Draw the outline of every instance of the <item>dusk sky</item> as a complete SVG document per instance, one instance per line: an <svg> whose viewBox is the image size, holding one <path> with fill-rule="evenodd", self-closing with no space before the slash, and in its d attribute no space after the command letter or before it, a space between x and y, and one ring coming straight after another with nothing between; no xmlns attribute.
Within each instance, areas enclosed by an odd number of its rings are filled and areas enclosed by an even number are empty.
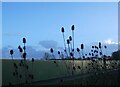
<svg viewBox="0 0 120 87"><path fill-rule="evenodd" d="M4 1L2 8L2 33L3 39L2 48L5 49L17 49L18 45L22 45L22 38L25 37L27 38L27 46L31 47L31 49L35 49L34 50L39 53L38 51L47 51L52 47L56 49L58 49L62 47L64 47L63 42L62 34L61 31L61 27L64 27L65 31L65 35L66 39L72 34L71 30L71 26L75 24L75 48L80 47L80 44L83 43L88 47L101 41L103 44L112 45L110 53L112 51L113 51L117 50L118 34L118 3L116 2L45 2L37 2L39 3L31 2L22 2L16 3L10 2L12 3L5 3ZM5 57L9 57L7 53Z"/></svg>

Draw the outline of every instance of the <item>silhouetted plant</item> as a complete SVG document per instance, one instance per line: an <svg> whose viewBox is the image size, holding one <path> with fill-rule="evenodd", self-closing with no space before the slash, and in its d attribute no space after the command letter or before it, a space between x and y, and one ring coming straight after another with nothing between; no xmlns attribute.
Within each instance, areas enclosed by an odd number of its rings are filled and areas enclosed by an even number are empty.
<svg viewBox="0 0 120 87"><path fill-rule="evenodd" d="M74 27L75 29L74 25L72 25L71 30L72 30L72 34L73 42L73 47L72 48L74 49ZM74 50L73 51L73 56L74 54Z"/></svg>
<svg viewBox="0 0 120 87"><path fill-rule="evenodd" d="M64 51L66 54L68 58L68 54L66 50L66 47L65 40L66 42L64 32L65 32L63 27L62 26L61 31L63 35L63 36L64 48L65 48Z"/></svg>
<svg viewBox="0 0 120 87"><path fill-rule="evenodd" d="M72 38L73 37L69 36L70 48L73 53L72 45L71 40L72 42Z"/></svg>
<svg viewBox="0 0 120 87"><path fill-rule="evenodd" d="M50 52L53 53L53 49L51 47Z"/></svg>
<svg viewBox="0 0 120 87"><path fill-rule="evenodd" d="M82 54L82 58L84 56L83 52L84 46L84 44L81 44Z"/></svg>
<svg viewBox="0 0 120 87"><path fill-rule="evenodd" d="M81 59L80 49L78 48L77 47L77 51L79 54L79 58Z"/></svg>

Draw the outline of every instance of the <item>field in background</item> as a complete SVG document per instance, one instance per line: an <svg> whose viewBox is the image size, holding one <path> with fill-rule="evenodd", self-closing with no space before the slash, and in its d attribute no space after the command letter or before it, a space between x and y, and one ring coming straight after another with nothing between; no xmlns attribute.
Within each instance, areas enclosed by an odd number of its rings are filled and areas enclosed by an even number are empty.
<svg viewBox="0 0 120 87"><path fill-rule="evenodd" d="M27 77L28 84L32 84L31 83L40 85L42 84L44 85L45 80L50 80L51 78L51 82L48 81L48 84L52 84L52 85L56 84L57 85L61 83L62 81L62 84L70 85L75 84L79 85L82 84L94 85L95 83L97 84L101 84L104 82L101 82L102 80L106 79L104 78L111 80L109 82L109 84L111 84L113 80L114 81L116 80L117 81L116 77L118 77L119 73L117 72L108 73L102 74L106 71L107 71L120 68L120 61L118 60L110 60L106 61L106 63L105 67L102 60L90 61L92 60L75 60L74 64L75 68L74 70L73 67L73 61L67 60L56 60L56 63L54 63L54 60L34 60L34 62L30 61L32 60L27 60L26 63L27 66L28 64L28 68L27 70L23 67L25 66L20 66L20 60L11 60L3 59L2 62L2 80L3 85L18 84L25 83ZM18 74L15 76L13 75L15 70L14 63L18 64L17 65ZM29 76L32 74L34 77L32 80ZM94 82L98 80L98 79L102 79L97 83L97 82ZM52 79L55 79L57 80L53 80L53 82L52 83ZM83 63L83 69L82 66L82 61ZM83 75L84 77L81 76ZM88 75L90 76L85 76ZM74 76L76 77L71 77ZM69 77L71 78L66 78ZM115 76L116 75L118 76ZM62 79L63 78L65 79ZM116 83L117 85L117 82Z"/></svg>

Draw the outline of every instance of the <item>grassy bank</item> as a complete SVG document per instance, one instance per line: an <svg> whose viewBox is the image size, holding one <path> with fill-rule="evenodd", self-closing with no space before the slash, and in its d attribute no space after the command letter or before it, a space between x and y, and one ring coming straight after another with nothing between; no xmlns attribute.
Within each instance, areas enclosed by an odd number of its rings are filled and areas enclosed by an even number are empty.
<svg viewBox="0 0 120 87"><path fill-rule="evenodd" d="M74 70L73 67L73 61L67 60L56 60L56 63L54 63L54 60L35 60L33 63L31 60L27 60L26 63L26 64L28 67L28 69L25 68L24 65L21 64L21 60L8 60L4 59L3 61L2 59L2 81L3 85L7 85L16 84L26 83L26 79L27 79L27 83L34 83L38 81L41 81L41 85L42 84L44 84L44 80L58 78L67 77L71 76L87 74L92 73L97 73L102 72L108 70L112 70L114 67L114 69L120 67L120 61L116 60L112 60L106 61L106 63L105 67L102 60L93 61L87 60L79 61L81 60L75 60L74 64L75 68ZM95 75L96 74L92 75L85 77L85 76L80 79L80 78L65 79L64 81L58 80L51 82L50 83L51 84L58 84L62 82L62 84L70 85L71 84L76 84L80 85L81 84L85 84L87 83L89 85L96 84L101 85L99 84L103 84L104 79L106 78L106 81L108 81L110 83L114 81L116 81L117 76L119 75L118 72L113 72L111 73ZM17 66L17 70L14 66L14 64L15 62ZM33 75L34 77L32 80L30 77L30 75ZM17 75L14 75L15 70L16 71L18 72ZM83 68L82 65L82 61L83 63ZM96 82L94 81L98 81L98 83ZM48 80L48 85L49 83L49 81ZM39 82L38 84L40 85ZM103 78L104 76L105 78ZM109 80L110 78L110 82ZM43 83L42 82L43 80Z"/></svg>

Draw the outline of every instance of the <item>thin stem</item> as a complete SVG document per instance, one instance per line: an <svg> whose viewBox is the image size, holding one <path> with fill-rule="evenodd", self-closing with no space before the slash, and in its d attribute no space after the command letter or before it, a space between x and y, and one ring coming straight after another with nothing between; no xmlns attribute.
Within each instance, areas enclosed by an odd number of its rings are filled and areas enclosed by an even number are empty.
<svg viewBox="0 0 120 87"><path fill-rule="evenodd" d="M68 54L66 49L65 38L64 32L63 31L63 36L64 46L66 51L65 52L68 58Z"/></svg>

